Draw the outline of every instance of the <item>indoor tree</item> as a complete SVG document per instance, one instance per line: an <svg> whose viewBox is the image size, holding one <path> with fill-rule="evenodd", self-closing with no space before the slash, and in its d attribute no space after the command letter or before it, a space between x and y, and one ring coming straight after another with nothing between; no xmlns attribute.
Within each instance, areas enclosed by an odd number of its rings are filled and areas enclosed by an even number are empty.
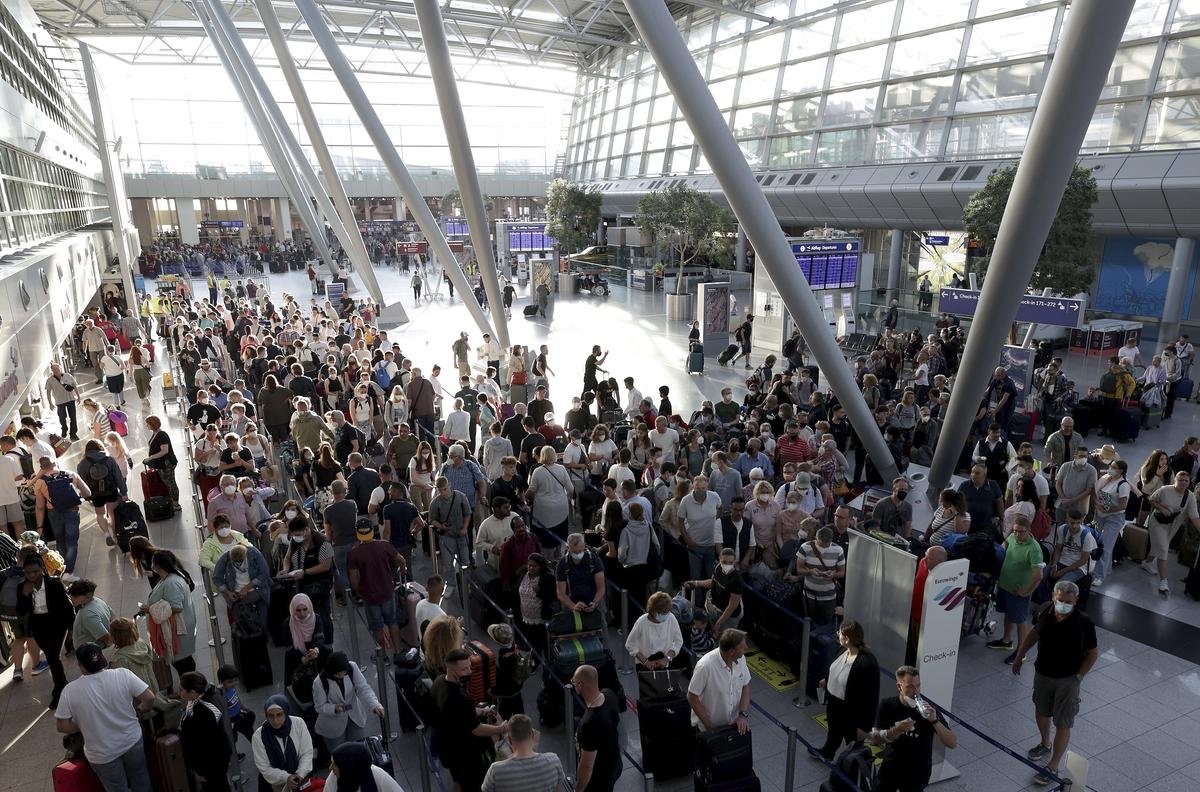
<svg viewBox="0 0 1200 792"><path fill-rule="evenodd" d="M640 199L637 205L635 221L650 241L668 249L671 260L677 261L678 273L675 295L684 295L684 267L699 258L713 258L727 255L737 223L729 210L721 206L708 195L682 184L675 183L664 189L653 192Z"/></svg>
<svg viewBox="0 0 1200 792"><path fill-rule="evenodd" d="M442 196L440 203L440 214L448 217L451 207L458 207L462 210L463 206L460 193L457 188L453 188ZM486 194L482 195L485 211L490 215L494 207L494 203L491 197Z"/></svg>
<svg viewBox="0 0 1200 792"><path fill-rule="evenodd" d="M559 252L568 254L578 252L590 244L600 221L602 197L599 193L588 191L559 177L550 182L547 188L545 213L547 218L545 233L553 239Z"/></svg>
<svg viewBox="0 0 1200 792"><path fill-rule="evenodd" d="M1089 169L1075 164L1029 285L1038 290L1048 288L1057 293L1069 296L1090 290L1094 274L1094 264L1089 254L1092 226L1092 207L1098 197L1096 182ZM963 224L968 235L980 243L979 254L971 258L974 269L981 275L986 274L1000 225L1020 162L994 171L984 187L973 195L964 209Z"/></svg>

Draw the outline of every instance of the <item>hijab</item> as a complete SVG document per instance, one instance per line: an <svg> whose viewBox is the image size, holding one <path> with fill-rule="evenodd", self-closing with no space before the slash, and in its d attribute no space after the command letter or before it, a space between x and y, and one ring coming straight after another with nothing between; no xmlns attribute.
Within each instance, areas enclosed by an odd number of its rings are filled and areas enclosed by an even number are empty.
<svg viewBox="0 0 1200 792"><path fill-rule="evenodd" d="M297 651L304 652L308 649L307 643L311 641L317 624L317 618L311 600L306 594L298 593L291 600L289 606L290 615L289 624L293 646ZM308 609L308 617L301 620L296 614L296 605L306 605Z"/></svg>
<svg viewBox="0 0 1200 792"><path fill-rule="evenodd" d="M369 749L361 742L344 742L331 752L338 769L337 786L339 792L379 792L373 774L373 766Z"/></svg>
<svg viewBox="0 0 1200 792"><path fill-rule="evenodd" d="M299 758L295 744L291 737L292 724L288 699L283 695L277 694L268 698L265 703L264 714L275 708L281 708L286 716L283 725L276 730L265 717L261 728L263 733L262 743L266 752L271 766L294 774L299 766Z"/></svg>

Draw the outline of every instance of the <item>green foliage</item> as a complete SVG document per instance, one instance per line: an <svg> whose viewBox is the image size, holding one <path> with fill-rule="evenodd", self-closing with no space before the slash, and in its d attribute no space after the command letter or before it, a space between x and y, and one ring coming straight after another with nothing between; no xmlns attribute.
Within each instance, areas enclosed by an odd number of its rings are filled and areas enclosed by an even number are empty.
<svg viewBox="0 0 1200 792"><path fill-rule="evenodd" d="M1090 290L1093 281L1094 265L1088 251L1091 236L1092 218L1091 208L1098 198L1096 183L1090 170L1076 164L1069 179L1061 202L1029 284L1036 289L1048 288L1067 296ZM972 196L964 210L963 218L964 228L970 237L982 242L981 254L973 259L976 271L981 274L986 273L996 238L1015 178L1017 165L994 171L986 185Z"/></svg>
<svg viewBox="0 0 1200 792"><path fill-rule="evenodd" d="M650 193L638 201L635 221L650 241L669 249L671 259L678 262L677 294L683 294L683 272L685 265L699 258L722 259L728 255L732 245L732 237L736 229L736 222L731 212L720 205L709 196L683 184L673 184L669 187Z"/></svg>
<svg viewBox="0 0 1200 792"><path fill-rule="evenodd" d="M442 196L440 204L440 214L444 216L448 215L452 207L463 207L460 191L456 188L453 188ZM483 194L484 207L486 212L490 213L494 207L493 199L488 194Z"/></svg>
<svg viewBox="0 0 1200 792"><path fill-rule="evenodd" d="M598 193L590 192L559 177L548 184L545 211L548 219L546 233L553 238L559 251L563 253L572 253L583 249L591 243L600 220L602 196Z"/></svg>

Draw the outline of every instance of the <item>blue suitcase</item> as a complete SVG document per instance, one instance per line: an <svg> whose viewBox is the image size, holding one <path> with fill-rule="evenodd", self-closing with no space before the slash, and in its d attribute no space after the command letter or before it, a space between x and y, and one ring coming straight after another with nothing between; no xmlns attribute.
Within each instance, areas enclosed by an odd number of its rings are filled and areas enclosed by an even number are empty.
<svg viewBox="0 0 1200 792"><path fill-rule="evenodd" d="M1188 378L1184 378L1177 381L1174 385L1175 394L1176 398L1186 400L1191 398L1194 388L1193 381Z"/></svg>
<svg viewBox="0 0 1200 792"><path fill-rule="evenodd" d="M687 373L692 374L703 373L704 369L704 354L702 350L697 350L689 353L687 361Z"/></svg>
<svg viewBox="0 0 1200 792"><path fill-rule="evenodd" d="M555 640L552 649L552 656L555 667L560 673L569 676L580 666L587 664L598 668L607 661L607 650L600 634L582 636L568 637Z"/></svg>

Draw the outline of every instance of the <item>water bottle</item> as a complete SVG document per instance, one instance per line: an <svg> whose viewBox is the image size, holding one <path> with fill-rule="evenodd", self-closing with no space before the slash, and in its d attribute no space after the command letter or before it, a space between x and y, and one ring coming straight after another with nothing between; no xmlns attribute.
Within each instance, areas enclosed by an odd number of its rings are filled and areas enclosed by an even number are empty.
<svg viewBox="0 0 1200 792"><path fill-rule="evenodd" d="M935 708L922 696L916 696L916 706L921 716L929 721L936 712Z"/></svg>

